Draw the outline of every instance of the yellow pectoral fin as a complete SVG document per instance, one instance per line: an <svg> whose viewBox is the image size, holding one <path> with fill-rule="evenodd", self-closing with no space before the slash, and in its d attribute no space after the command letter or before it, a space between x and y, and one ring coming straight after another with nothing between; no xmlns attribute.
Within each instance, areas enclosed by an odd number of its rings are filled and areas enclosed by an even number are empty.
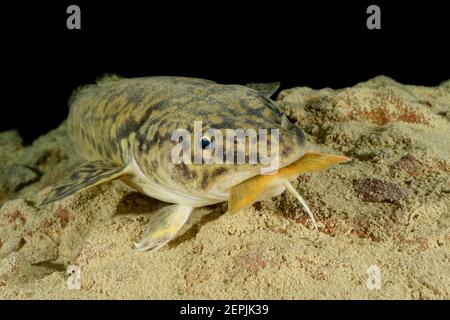
<svg viewBox="0 0 450 320"><path fill-rule="evenodd" d="M341 163L350 161L351 159L344 156L333 155L329 154L325 154L314 152L306 152L302 157L294 162L288 166L280 169L278 175L279 175L290 180L297 177L300 174L305 173L309 173L324 170L328 168L333 165Z"/></svg>
<svg viewBox="0 0 450 320"><path fill-rule="evenodd" d="M274 195L276 191L290 181L294 179L300 174L323 170L333 165L351 160L347 157L334 155L324 154L313 152L307 152L304 156L288 166L280 169L276 174L270 175L259 175L246 180L230 189L228 203L228 212L233 213L250 206L255 202Z"/></svg>
<svg viewBox="0 0 450 320"><path fill-rule="evenodd" d="M262 195L266 193L267 189L272 187L272 182L276 179L276 175L271 175L263 176L259 175L249 179L237 185L230 189L228 203L228 212L235 213L240 210L250 206L261 198Z"/></svg>

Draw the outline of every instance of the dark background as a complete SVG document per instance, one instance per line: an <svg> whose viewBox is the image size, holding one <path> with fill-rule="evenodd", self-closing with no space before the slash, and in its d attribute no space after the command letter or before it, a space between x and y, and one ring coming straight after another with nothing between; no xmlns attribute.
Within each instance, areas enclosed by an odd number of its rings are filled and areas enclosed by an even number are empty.
<svg viewBox="0 0 450 320"><path fill-rule="evenodd" d="M382 74L389 76L402 83L432 86L450 78L450 12L444 5L446 1L430 1L414 3L407 1L249 1L144 1L128 0L119 2L105 1L60 0L52 2L31 1L0 5L1 43L3 71L0 131L17 128L27 143L57 126L68 115L67 100L72 90L79 85L94 82L97 77L105 73L115 73L127 77L159 75L176 75L206 78L223 83L236 83L282 81L282 88L299 86L343 88ZM381 6L381 30L367 30L366 25L366 9L371 3ZM81 9L81 30L67 30L66 25L66 8L71 4L78 4Z"/></svg>

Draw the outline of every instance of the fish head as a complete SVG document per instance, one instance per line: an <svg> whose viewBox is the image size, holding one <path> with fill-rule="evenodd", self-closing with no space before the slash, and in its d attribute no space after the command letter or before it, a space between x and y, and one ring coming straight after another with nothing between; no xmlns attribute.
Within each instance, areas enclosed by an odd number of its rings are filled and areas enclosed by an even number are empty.
<svg viewBox="0 0 450 320"><path fill-rule="evenodd" d="M160 151L159 172L165 172L164 183L170 184L171 188L194 197L203 197L223 200L229 189L245 180L260 174L274 174L281 168L299 159L306 151L305 135L301 129L290 122L273 101L256 90L245 86L212 84L196 94L196 99L183 104L176 117L170 141L166 141Z"/></svg>

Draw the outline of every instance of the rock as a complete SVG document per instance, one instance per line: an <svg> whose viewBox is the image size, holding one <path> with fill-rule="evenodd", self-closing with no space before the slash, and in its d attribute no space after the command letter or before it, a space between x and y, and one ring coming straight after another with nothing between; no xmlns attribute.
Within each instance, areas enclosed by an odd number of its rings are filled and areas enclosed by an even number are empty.
<svg viewBox="0 0 450 320"><path fill-rule="evenodd" d="M14 164L6 167L0 167L0 204L12 194L22 189L22 188L39 180L41 176L39 172L23 165Z"/></svg>
<svg viewBox="0 0 450 320"><path fill-rule="evenodd" d="M394 163L390 166L390 172L394 175L401 172L404 172L411 176L416 176L420 174L419 171L419 164L417 158L410 154L407 154Z"/></svg>
<svg viewBox="0 0 450 320"><path fill-rule="evenodd" d="M0 185L4 185L13 192L15 192L19 190L25 186L32 183L36 181L40 178L41 174L35 170L25 166L19 165L12 165L7 167L4 173L0 179Z"/></svg>
<svg viewBox="0 0 450 320"><path fill-rule="evenodd" d="M22 254L14 252L9 255L5 258L0 261L0 287L5 285L12 279L18 276L21 276L21 271L29 266L29 264L23 256Z"/></svg>
<svg viewBox="0 0 450 320"><path fill-rule="evenodd" d="M22 140L20 136L17 131L13 130L0 133L0 167L11 163L16 160L23 150Z"/></svg>
<svg viewBox="0 0 450 320"><path fill-rule="evenodd" d="M409 189L403 188L394 183L388 182L375 178L366 178L354 182L354 189L357 195L364 201L370 202L393 203L399 203L402 201L406 200L412 196L412 193Z"/></svg>

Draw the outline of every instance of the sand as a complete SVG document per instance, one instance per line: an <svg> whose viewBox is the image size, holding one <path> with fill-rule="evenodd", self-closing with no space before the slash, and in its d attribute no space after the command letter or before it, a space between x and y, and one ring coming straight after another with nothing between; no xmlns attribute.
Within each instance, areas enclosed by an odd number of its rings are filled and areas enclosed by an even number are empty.
<svg viewBox="0 0 450 320"><path fill-rule="evenodd" d="M310 150L347 155L354 160L323 172L303 175L294 184L309 204L319 223L319 232L314 231L306 213L291 195L285 194L257 204L236 214L226 214L226 203L197 209L178 237L167 246L155 252L140 252L133 249L133 242L139 239L152 212L166 204L137 193L119 181L88 190L42 208L36 206L49 190L49 186L65 175L81 161L75 154L67 137L66 123L36 140L32 145L24 146L16 131L0 132L0 297L10 299L338 299L450 299L450 80L437 87L402 85L387 77L378 77L350 88L315 90L303 87L284 90L278 95L277 104L306 132ZM66 283L75 276L66 274L70 265L80 272L81 289L70 289Z"/></svg>

